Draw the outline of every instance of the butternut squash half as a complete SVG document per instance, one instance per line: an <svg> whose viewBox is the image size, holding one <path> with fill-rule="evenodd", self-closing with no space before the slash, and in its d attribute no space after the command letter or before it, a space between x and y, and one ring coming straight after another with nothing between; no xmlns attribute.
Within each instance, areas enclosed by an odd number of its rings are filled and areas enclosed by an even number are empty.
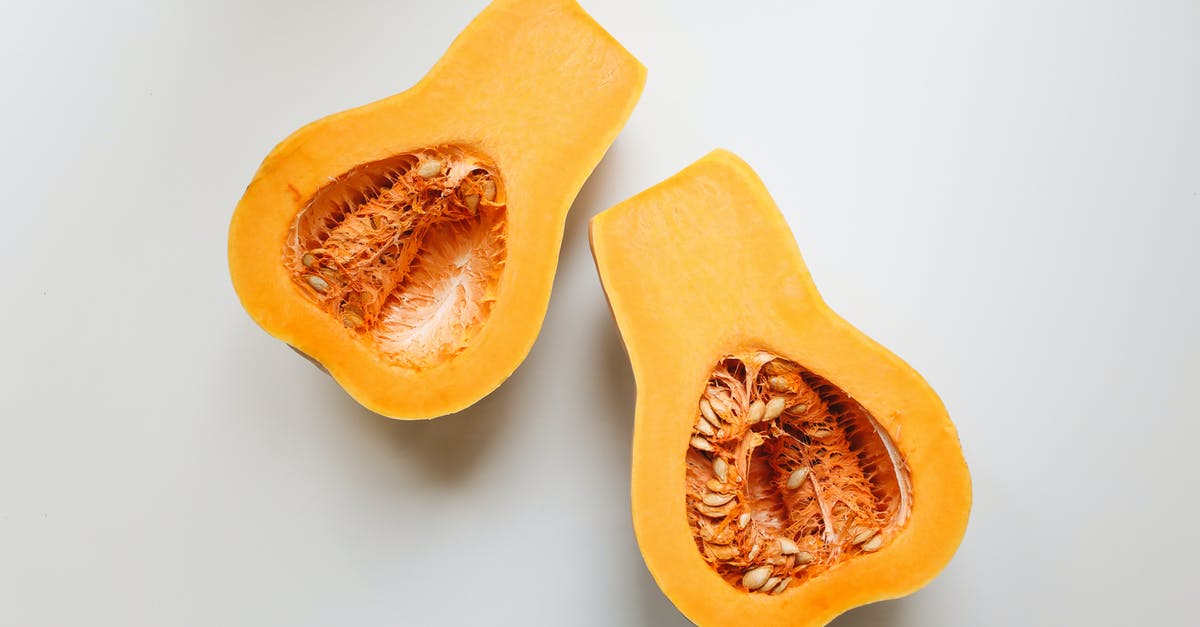
<svg viewBox="0 0 1200 627"><path fill-rule="evenodd" d="M645 68L571 0L497 0L472 21L425 77L406 92L308 124L278 145L265 159L234 212L227 247L232 281L244 308L263 329L320 363L352 397L374 412L397 418L430 418L464 409L496 388L516 369L534 343L548 305L566 213L577 193L629 117L645 83Z"/></svg>
<svg viewBox="0 0 1200 627"><path fill-rule="evenodd" d="M785 220L753 171L734 155L718 150L662 183L596 216L591 223L591 244L598 270L633 368L638 390L633 444L632 511L637 539L648 567L662 590L686 616L701 625L823 625L849 608L910 593L931 580L947 564L965 532L971 501L970 481L955 430L937 396L914 370L834 313L817 292Z"/></svg>

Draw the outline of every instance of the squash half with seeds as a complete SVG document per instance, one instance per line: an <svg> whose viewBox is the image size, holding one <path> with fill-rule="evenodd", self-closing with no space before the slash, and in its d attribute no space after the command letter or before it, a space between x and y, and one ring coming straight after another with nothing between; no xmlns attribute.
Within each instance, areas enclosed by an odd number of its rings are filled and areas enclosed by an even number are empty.
<svg viewBox="0 0 1200 627"><path fill-rule="evenodd" d="M234 287L246 311L267 331L318 362L361 404L383 415L408 419L436 417L466 408L500 385L524 359L536 338L548 304L566 213L576 194L630 115L644 85L645 68L571 0L497 0L472 21L424 78L404 93L318 120L288 137L267 156L233 213L227 254Z"/></svg>
<svg viewBox="0 0 1200 627"><path fill-rule="evenodd" d="M849 608L910 593L930 581L949 562L965 532L971 501L970 479L954 427L938 397L913 369L835 314L816 291L785 220L755 173L733 154L717 150L664 182L592 218L591 241L596 264L633 368L638 388L631 477L634 527L646 564L663 591L687 617L702 625L823 625Z"/></svg>

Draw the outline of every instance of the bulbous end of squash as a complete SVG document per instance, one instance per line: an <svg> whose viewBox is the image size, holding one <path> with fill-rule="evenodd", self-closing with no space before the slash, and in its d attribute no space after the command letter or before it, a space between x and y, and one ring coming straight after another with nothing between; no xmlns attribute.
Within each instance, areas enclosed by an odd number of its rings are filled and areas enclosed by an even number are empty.
<svg viewBox="0 0 1200 627"><path fill-rule="evenodd" d="M970 479L953 424L935 393L913 369L835 314L822 300L809 275L788 226L760 180L745 163L727 151L716 151L660 184L596 216L591 223L592 248L601 279L633 367L638 389L632 471L632 505L636 535L647 565L665 594L692 620L703 625L822 625L851 607L908 594L930 581L949 561L964 535L971 503Z"/></svg>
<svg viewBox="0 0 1200 627"><path fill-rule="evenodd" d="M395 418L430 418L462 410L494 389L516 369L534 343L548 303L566 212L583 183L626 121L642 90L646 70L572 0L497 0L472 21L420 83L403 93L308 124L278 145L265 159L235 211L229 233L229 263L234 286L245 309L266 330L320 364L362 405Z"/></svg>

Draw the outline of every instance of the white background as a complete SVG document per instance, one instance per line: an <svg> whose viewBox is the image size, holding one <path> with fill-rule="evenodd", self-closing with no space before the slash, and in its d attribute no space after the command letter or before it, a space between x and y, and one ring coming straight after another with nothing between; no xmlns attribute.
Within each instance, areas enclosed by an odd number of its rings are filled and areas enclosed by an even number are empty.
<svg viewBox="0 0 1200 627"><path fill-rule="evenodd" d="M783 208L823 294L847 319L906 359L938 389L957 423L974 481L975 504L967 536L951 565L921 593L847 613L835 625L1198 625L1197 389L1200 379L1200 4L1192 0L940 2L678 2L584 0L585 7L650 68L647 89L632 119L581 193L568 219L553 299L540 338L526 362L501 389L462 414L426 423L393 422L363 411L324 375L257 328L238 306L227 275L225 236L231 211L262 157L278 140L310 120L403 90L422 75L484 2L139 2L7 2L0 11L0 175L5 195L0 224L0 625L685 625L649 577L631 534L628 481L634 384L589 257L587 218L673 173L717 145L733 149L757 169Z"/></svg>

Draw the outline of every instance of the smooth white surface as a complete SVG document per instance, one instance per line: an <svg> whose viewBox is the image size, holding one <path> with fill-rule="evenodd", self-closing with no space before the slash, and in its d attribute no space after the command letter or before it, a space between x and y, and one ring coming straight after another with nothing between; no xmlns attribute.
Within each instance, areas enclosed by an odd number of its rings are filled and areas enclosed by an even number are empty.
<svg viewBox="0 0 1200 627"><path fill-rule="evenodd" d="M231 211L259 161L275 142L309 120L399 91L419 78L484 3L220 1L7 3L0 11L0 176L5 188L0 254L4 282L0 335L0 625L685 625L646 573L632 535L627 495L634 385L585 243L587 218L722 145L756 167L785 211L820 288L837 311L913 364L939 391L956 421L974 478L975 505L969 531L954 561L933 584L912 597L852 611L836 626L1198 625L1195 448L1200 439L1200 296L1200 4L1193 0L938 2L722 2L584 1L586 8L650 68L648 87L628 126L582 192L568 220L553 298L541 336L526 362L505 386L464 414L418 424L391 422L360 409L329 379L257 328L240 309L226 275L225 234Z"/></svg>

